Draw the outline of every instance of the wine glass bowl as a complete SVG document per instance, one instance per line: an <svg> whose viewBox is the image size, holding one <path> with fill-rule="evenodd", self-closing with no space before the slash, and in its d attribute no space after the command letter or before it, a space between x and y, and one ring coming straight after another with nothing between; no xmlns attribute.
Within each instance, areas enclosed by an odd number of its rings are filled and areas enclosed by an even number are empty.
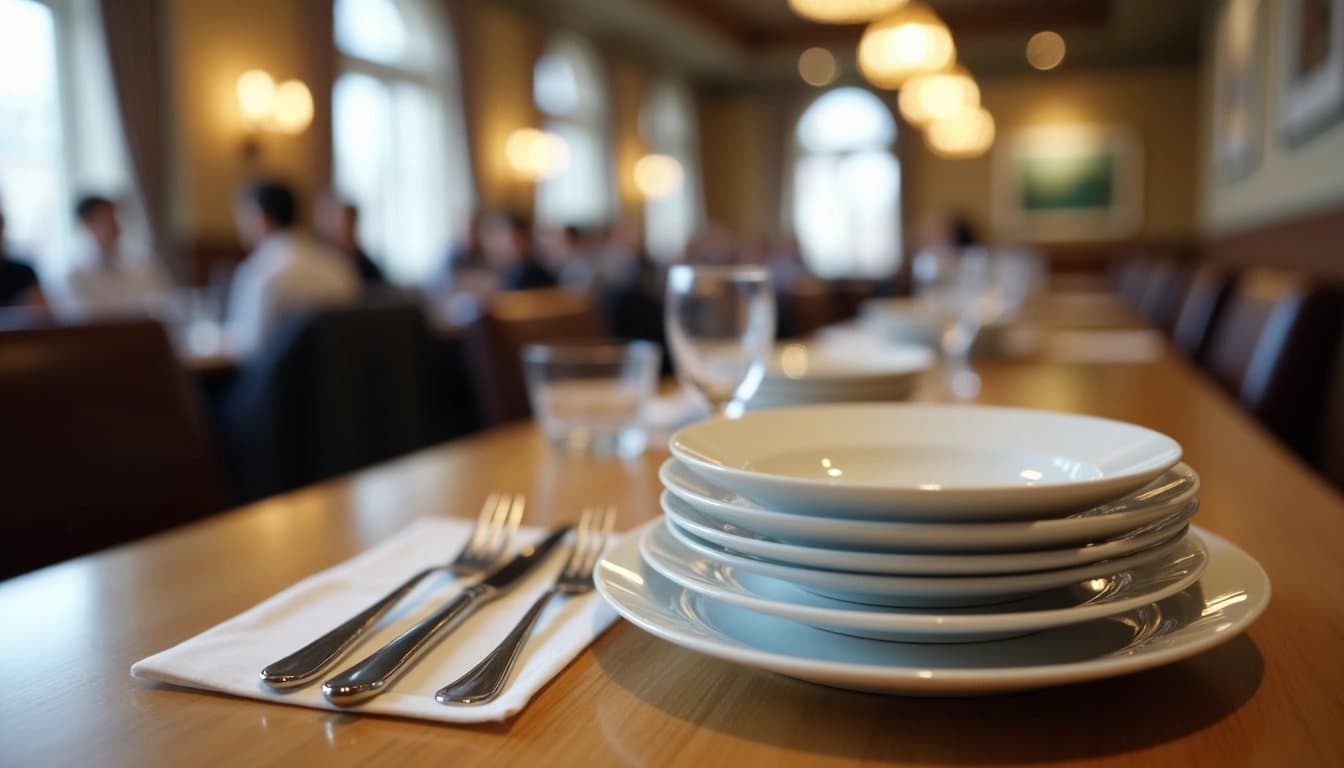
<svg viewBox="0 0 1344 768"><path fill-rule="evenodd" d="M675 265L668 272L665 316L668 339L678 379L687 387L705 399L717 415L737 417L761 383L775 336L776 313L773 289L768 272L764 268Z"/></svg>

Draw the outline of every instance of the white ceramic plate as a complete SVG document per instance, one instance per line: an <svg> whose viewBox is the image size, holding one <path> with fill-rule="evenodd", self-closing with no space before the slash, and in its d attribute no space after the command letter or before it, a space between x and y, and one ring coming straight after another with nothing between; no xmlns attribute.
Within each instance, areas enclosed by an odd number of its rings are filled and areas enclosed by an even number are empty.
<svg viewBox="0 0 1344 768"><path fill-rule="evenodd" d="M667 490L717 522L747 528L782 541L809 546L909 552L978 552L1035 550L1104 540L1155 522L1184 510L1193 514L1199 488L1199 477L1187 464L1179 464L1147 486L1122 499L1066 517L1024 522L978 523L923 523L841 519L826 515L797 515L771 511L740 495L711 484L672 458L661 465L658 476Z"/></svg>
<svg viewBox="0 0 1344 768"><path fill-rule="evenodd" d="M662 510L675 524L699 538L732 552L785 564L807 568L880 574L962 576L1018 573L1075 567L1103 560L1127 556L1165 541L1186 525L1196 509L1194 503L1156 522L1113 539L1083 546L1025 552L983 553L897 553L868 550L834 549L780 542L750 530L729 524L717 523L665 490L660 499Z"/></svg>
<svg viewBox="0 0 1344 768"><path fill-rule="evenodd" d="M745 572L698 554L681 545L665 528L653 527L644 533L640 550L645 562L666 578L695 593L767 615L782 617L839 633L881 640L919 642L968 642L1007 637L1100 618L1142 607L1185 589L1197 580L1207 564L1207 550L1195 535L1187 537L1187 547L1167 559L1150 563L1103 579L1086 580L1022 600L984 608L896 609L858 605L818 595L786 582Z"/></svg>
<svg viewBox="0 0 1344 768"><path fill-rule="evenodd" d="M933 696L961 696L1034 689L1124 675L1183 660L1241 634L1268 606L1270 582L1254 559L1221 537L1199 530L1209 550L1208 566L1197 584L1163 601L1120 615L1004 640L964 644L893 643L840 635L778 617L767 616L701 596L673 584L644 563L639 554L639 532L627 536L598 563L595 578L598 591L613 609L636 626L676 645L717 658L829 686L884 693Z"/></svg>
<svg viewBox="0 0 1344 768"><path fill-rule="evenodd" d="M1034 519L1087 507L1126 494L1162 474L1180 460L1181 446L1161 433L1124 422L1059 412L999 407L916 404L831 404L758 411L736 419L713 419L681 429L670 440L671 453L704 478L779 511L891 520L981 521Z"/></svg>
<svg viewBox="0 0 1344 768"><path fill-rule="evenodd" d="M1066 586L1088 579L1105 579L1119 573L1174 556L1188 547L1184 526L1161 544L1125 557L1066 569L991 576L912 576L858 573L804 568L734 554L695 537L668 520L666 529L689 550L741 571L783 580L815 593L850 602L890 607L931 607L991 605Z"/></svg>

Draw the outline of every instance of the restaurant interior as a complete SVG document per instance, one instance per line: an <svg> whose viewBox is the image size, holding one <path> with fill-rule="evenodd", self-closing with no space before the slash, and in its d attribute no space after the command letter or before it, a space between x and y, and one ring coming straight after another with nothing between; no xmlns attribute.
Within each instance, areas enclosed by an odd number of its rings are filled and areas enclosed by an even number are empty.
<svg viewBox="0 0 1344 768"><path fill-rule="evenodd" d="M216 765L449 759L510 764L1189 764L1344 764L1344 600L1344 251L1344 0L0 0L0 554L0 652L19 667L20 685L0 694L0 764Z"/></svg>

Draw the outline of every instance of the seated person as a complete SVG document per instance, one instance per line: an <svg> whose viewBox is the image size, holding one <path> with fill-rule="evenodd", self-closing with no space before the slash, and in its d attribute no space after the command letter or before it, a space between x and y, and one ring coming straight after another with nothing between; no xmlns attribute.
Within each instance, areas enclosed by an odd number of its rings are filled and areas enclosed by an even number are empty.
<svg viewBox="0 0 1344 768"><path fill-rule="evenodd" d="M3 213L0 213L0 308L22 307L42 310L46 308L47 304L35 270L27 263L11 258L4 246L4 237L5 221Z"/></svg>
<svg viewBox="0 0 1344 768"><path fill-rule="evenodd" d="M356 270L365 288L370 289L386 286L387 281L381 268L362 248L358 239L358 206L334 195L327 195L322 198L318 211L317 222L318 236L330 247L346 255Z"/></svg>
<svg viewBox="0 0 1344 768"><path fill-rule="evenodd" d="M166 297L172 283L152 257L128 258L121 246L122 230L115 202L107 198L98 196L85 196L76 203L74 214L81 228L80 243L72 257L69 268L55 293L58 309L65 313L80 317L143 312Z"/></svg>
<svg viewBox="0 0 1344 768"><path fill-rule="evenodd" d="M286 185L275 182L259 182L249 187L240 197L235 206L236 224L242 243L254 249L235 271L230 289L227 322L228 343L236 354L247 354L256 349L268 335L289 316L314 307L352 303L358 300L361 289L358 275L348 259L318 242L298 227L298 213L295 195Z"/></svg>
<svg viewBox="0 0 1344 768"><path fill-rule="evenodd" d="M531 228L527 220L517 213L502 213L491 216L483 223L481 235L481 248L486 265L495 275L502 290L519 290L535 288L553 287L557 285L556 277L542 264L531 242Z"/></svg>

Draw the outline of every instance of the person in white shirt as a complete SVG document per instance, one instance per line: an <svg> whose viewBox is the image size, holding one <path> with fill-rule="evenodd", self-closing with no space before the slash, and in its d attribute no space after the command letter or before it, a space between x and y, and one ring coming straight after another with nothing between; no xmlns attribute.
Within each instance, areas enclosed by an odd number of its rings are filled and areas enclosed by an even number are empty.
<svg viewBox="0 0 1344 768"><path fill-rule="evenodd" d="M144 313L165 300L171 288L171 281L155 260L147 255L130 259L123 252L121 241L122 230L116 204L106 197L91 195L79 199L73 212L81 227L81 243L73 255L69 268L53 291L59 313L83 318Z"/></svg>
<svg viewBox="0 0 1344 768"><path fill-rule="evenodd" d="M285 185L277 182L259 182L248 188L235 205L235 219L241 241L254 249L235 271L229 293L227 320L227 337L232 353L245 355L255 350L276 327L293 314L316 307L354 303L360 295L360 280L348 259L317 241L297 227L297 205L294 193Z"/></svg>

